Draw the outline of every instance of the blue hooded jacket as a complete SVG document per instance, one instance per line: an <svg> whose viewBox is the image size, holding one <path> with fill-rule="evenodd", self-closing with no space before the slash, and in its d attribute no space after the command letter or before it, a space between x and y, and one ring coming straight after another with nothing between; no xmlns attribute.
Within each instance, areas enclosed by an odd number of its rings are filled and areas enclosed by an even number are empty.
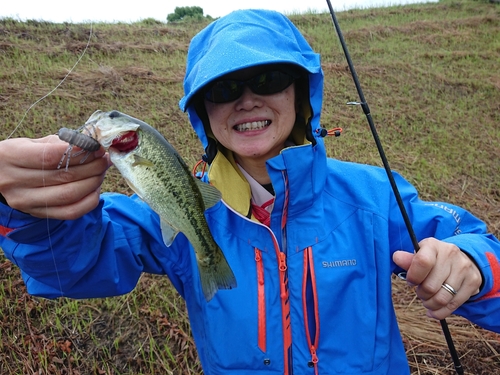
<svg viewBox="0 0 500 375"><path fill-rule="evenodd" d="M223 250L237 280L237 289L219 291L208 304L202 293L194 251L181 233L168 250L162 242L158 216L138 198L114 194L103 194L99 207L83 217L73 221L40 220L0 204L0 245L8 258L20 267L30 293L51 298L63 295L75 298L102 297L126 293L134 288L142 272L166 274L186 301L193 333L205 374L332 374L399 375L410 374L391 299L391 275L399 270L392 260L393 251L403 249L412 252L413 248L386 176L381 168L327 159L320 124L323 78L319 57L291 22L278 12L260 10L234 12L212 23L192 40L189 51L181 108L188 113L192 125L211 157L207 179L222 192L223 200L206 211L206 217L215 240ZM195 106L199 90L218 77L246 67L280 63L292 64L306 72L308 84L302 119L293 130L294 144L266 163L276 196L269 227L261 224L249 213L251 192L248 183L235 164L232 154L217 144ZM480 292L455 312L482 326L499 332L500 242L486 232L485 225L465 210L446 203L421 201L413 187L396 173L395 178L418 239L433 237L455 244L475 260L483 275L484 284Z"/></svg>

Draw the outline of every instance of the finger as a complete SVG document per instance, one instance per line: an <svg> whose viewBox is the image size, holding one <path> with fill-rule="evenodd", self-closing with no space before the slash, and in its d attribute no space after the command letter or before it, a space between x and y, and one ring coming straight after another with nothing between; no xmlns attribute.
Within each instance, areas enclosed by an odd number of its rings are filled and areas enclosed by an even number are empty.
<svg viewBox="0 0 500 375"><path fill-rule="evenodd" d="M83 164L74 165L67 169L64 168L52 170L38 171L33 172L33 175L43 175L43 179L39 180L43 182L43 186L63 185L64 184L75 182L102 175L106 172L110 165L109 157L108 156L102 157Z"/></svg>
<svg viewBox="0 0 500 375"><path fill-rule="evenodd" d="M459 266L464 263L463 254L458 247L452 244L441 242L434 238L428 238L420 241L420 249L413 260L409 275L410 282L418 284L417 295L424 301L431 299L435 294L440 293L443 283L447 280L456 283L460 283L464 276L459 272L463 269ZM453 271L456 275L451 277Z"/></svg>
<svg viewBox="0 0 500 375"><path fill-rule="evenodd" d="M453 301L455 303L465 297L465 298L462 302L468 299L470 295L466 296L467 291L462 287L463 283L463 279L453 279L451 275L450 277L446 282L442 283L440 287L432 296L427 299L421 298L424 306L428 309L433 310L437 310L442 308L448 305ZM417 296L419 296L420 292L417 287Z"/></svg>
<svg viewBox="0 0 500 375"><path fill-rule="evenodd" d="M409 283L413 285L420 285L425 279L426 283L430 280L430 286L434 292L439 288L440 283L434 285L431 272L434 271L436 262L436 254L433 249L425 248L420 248L420 250L412 256L411 262L407 270L407 274L406 278Z"/></svg>
<svg viewBox="0 0 500 375"><path fill-rule="evenodd" d="M456 259L449 276L441 286L439 291L427 300L423 301L424 306L432 312L437 312L438 316L442 316L454 311L461 305L470 299L470 297L478 293L482 280L481 274L473 262L464 254L460 252ZM420 292L417 287L417 296Z"/></svg>
<svg viewBox="0 0 500 375"><path fill-rule="evenodd" d="M86 196L79 200L73 203L68 205L40 207L33 210L30 214L33 216L40 218L46 218L62 220L75 220L96 208L99 203L100 195L100 187L96 190L91 192Z"/></svg>
<svg viewBox="0 0 500 375"><path fill-rule="evenodd" d="M452 287L456 294L449 292L446 287L442 287L440 291L431 299L428 301L422 302L427 309L427 315L430 317L441 320L449 316L450 315L465 302L469 299L470 295L466 288L463 288L461 283L459 287ZM450 285L448 282L443 285Z"/></svg>
<svg viewBox="0 0 500 375"><path fill-rule="evenodd" d="M437 254L435 263L431 271L425 281L421 283L417 289L417 295L423 300L427 300L433 298L435 294L440 301L445 300L446 289L442 287L445 282L457 290L466 291L471 294L465 297L467 299L478 291L478 287L482 280L481 274L475 265L466 254L461 251L457 246L435 240L425 242L426 248L434 248ZM431 243L431 246L426 246ZM464 283L467 278L467 282Z"/></svg>
<svg viewBox="0 0 500 375"><path fill-rule="evenodd" d="M22 138L6 140L3 145L5 150L4 153L11 159L9 160L14 166L30 169L42 169L42 165L48 169L52 169L56 167L68 146L66 142L61 141L56 135L51 135L46 137L35 139Z"/></svg>
<svg viewBox="0 0 500 375"><path fill-rule="evenodd" d="M56 135L52 135L43 138L35 139L31 139L23 138L4 141L5 153L10 158L9 160L14 166L30 169L56 169L60 162L65 152L67 152L69 144L61 140ZM87 162L92 161L95 157L99 157L103 155L104 151L101 146L100 150L87 156ZM85 156L85 153L70 159L69 165L76 165L80 163ZM75 147L71 155L81 149Z"/></svg>
<svg viewBox="0 0 500 375"><path fill-rule="evenodd" d="M11 180L11 185L15 185L15 190L24 187L29 188L48 187L46 186L60 185L86 179L94 176L98 176L106 172L110 165L109 156L105 156L91 161L84 164L72 166L66 170L65 168L48 170L42 169L10 168L9 173L5 173L5 177L4 184L9 185L8 180Z"/></svg>
<svg viewBox="0 0 500 375"><path fill-rule="evenodd" d="M9 198L9 205L14 208L21 211L32 214L37 210L48 207L53 207L71 205L87 196L91 192L99 188L104 178L104 175L97 175L88 178L59 185L46 186L34 189L22 189L19 194L13 198Z"/></svg>
<svg viewBox="0 0 500 375"><path fill-rule="evenodd" d="M406 281L408 285L412 287L416 286L410 282L408 282L407 277L407 271L411 265L412 260L413 260L414 255L415 254L404 251L400 250L401 251L395 251L393 254L393 260L395 264L404 270L404 271L399 273L397 276L401 279Z"/></svg>
<svg viewBox="0 0 500 375"><path fill-rule="evenodd" d="M414 255L413 253L405 252L407 251L403 251L399 250L401 251L395 251L393 255L393 259L394 263L403 269L407 271L408 271L409 268L412 262Z"/></svg>

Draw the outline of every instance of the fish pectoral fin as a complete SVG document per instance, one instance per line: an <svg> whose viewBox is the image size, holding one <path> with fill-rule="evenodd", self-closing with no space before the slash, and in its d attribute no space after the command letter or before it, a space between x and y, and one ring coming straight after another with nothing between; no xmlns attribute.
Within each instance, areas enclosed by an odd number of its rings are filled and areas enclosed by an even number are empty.
<svg viewBox="0 0 500 375"><path fill-rule="evenodd" d="M205 210L215 205L221 200L222 196L221 192L213 186L203 182L197 178L193 176L201 193L204 202Z"/></svg>
<svg viewBox="0 0 500 375"><path fill-rule="evenodd" d="M150 166L150 167L154 166L154 163L148 159L147 159L136 154L134 154L133 157L134 157L134 161L132 164L133 167L140 165L146 166Z"/></svg>
<svg viewBox="0 0 500 375"><path fill-rule="evenodd" d="M175 238L179 232L178 230L174 228L166 221L160 217L161 221L161 231L164 244L168 247L171 246Z"/></svg>

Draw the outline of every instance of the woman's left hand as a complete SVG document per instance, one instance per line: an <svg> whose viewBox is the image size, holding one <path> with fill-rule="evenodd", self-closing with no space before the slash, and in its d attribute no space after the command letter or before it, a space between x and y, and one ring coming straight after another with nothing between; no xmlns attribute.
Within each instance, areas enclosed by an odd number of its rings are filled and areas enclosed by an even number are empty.
<svg viewBox="0 0 500 375"><path fill-rule="evenodd" d="M440 241L434 238L428 238L421 241L419 251L414 254L403 251L396 251L393 256L394 263L407 271L406 279L409 284L417 286L416 290L417 296L421 299L429 317L435 318L440 320L445 318L451 314L472 296L478 293L482 282L482 275L475 263L464 253L456 245Z"/></svg>

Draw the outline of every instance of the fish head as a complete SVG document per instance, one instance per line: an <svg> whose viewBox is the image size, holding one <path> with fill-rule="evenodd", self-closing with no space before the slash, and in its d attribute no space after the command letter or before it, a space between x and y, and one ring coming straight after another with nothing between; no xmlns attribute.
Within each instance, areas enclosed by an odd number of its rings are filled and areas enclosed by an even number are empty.
<svg viewBox="0 0 500 375"><path fill-rule="evenodd" d="M93 137L106 149L112 148L119 152L129 152L135 149L139 143L139 135L137 132L141 125L141 121L125 114L115 110L107 112L100 111L98 110L91 115L84 126L82 132Z"/></svg>

